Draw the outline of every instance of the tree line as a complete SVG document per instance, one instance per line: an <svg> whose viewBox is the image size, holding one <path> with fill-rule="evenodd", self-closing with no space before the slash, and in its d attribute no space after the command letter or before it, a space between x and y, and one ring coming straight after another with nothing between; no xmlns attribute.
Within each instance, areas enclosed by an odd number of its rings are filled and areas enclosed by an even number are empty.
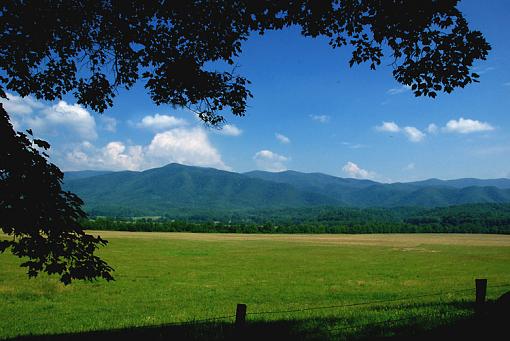
<svg viewBox="0 0 510 341"><path fill-rule="evenodd" d="M96 217L83 221L83 227L93 230L164 232L239 233L342 233L477 233L510 234L510 204L468 204L464 205L428 209L407 207L397 208L342 208L330 207L248 211L231 212L230 214L214 212L190 212L186 215L174 216L170 214L159 217Z"/></svg>

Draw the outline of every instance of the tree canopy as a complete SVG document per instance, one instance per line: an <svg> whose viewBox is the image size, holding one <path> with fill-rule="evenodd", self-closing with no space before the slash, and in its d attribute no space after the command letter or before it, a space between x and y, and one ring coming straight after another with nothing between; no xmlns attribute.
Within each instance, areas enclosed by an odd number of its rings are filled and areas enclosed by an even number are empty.
<svg viewBox="0 0 510 341"><path fill-rule="evenodd" d="M454 0L312 0L276 1L272 0L192 1L124 1L48 0L44 1L4 1L0 11L1 39L0 69L5 89L15 91L22 96L33 95L39 99L54 100L71 91L81 104L101 113L112 105L118 88L130 88L141 79L155 104L169 104L192 107L205 122L216 124L223 120L222 109L230 110L234 115L244 115L250 93L247 79L232 72L210 71L206 63L217 61L233 64L242 51L242 43L254 32L261 34L268 30L277 30L297 25L304 36L329 38L329 44L334 48L350 45L352 49L351 65L367 62L373 70L381 63L385 54L392 60L394 78L399 82L412 87L415 95L435 97L439 91L450 92L457 87L463 87L477 79L478 75L469 71L474 61L485 58L490 47L480 32L471 30Z"/></svg>
<svg viewBox="0 0 510 341"><path fill-rule="evenodd" d="M449 92L477 81L478 75L471 71L474 62L486 58L490 47L481 33L470 29L455 0L291 0L285 1L263 0L202 1L50 0L5 1L0 4L0 96L5 98L7 91L51 101L72 93L78 103L100 113L111 107L119 88L129 89L141 80L155 104L168 104L191 108L206 124L221 125L226 111L241 117L246 111L250 93L248 79L236 73L235 64L242 51L242 44L252 34L298 26L305 37L327 37L332 48L349 46L353 50L349 65L368 63L373 70L389 57L396 81L411 87L415 95L435 97L439 91ZM96 248L106 241L85 234L78 220L83 216L80 198L61 190L62 174L58 168L49 162L43 150L50 147L47 143L13 130L2 107L0 113L1 144L0 157L0 226L4 232L15 237L12 241L2 241L0 251L10 247L17 256L28 256L29 275L35 275L40 271L59 273L66 284L72 279L111 278L111 268L93 254ZM211 70L211 62L223 62L233 67L231 71Z"/></svg>

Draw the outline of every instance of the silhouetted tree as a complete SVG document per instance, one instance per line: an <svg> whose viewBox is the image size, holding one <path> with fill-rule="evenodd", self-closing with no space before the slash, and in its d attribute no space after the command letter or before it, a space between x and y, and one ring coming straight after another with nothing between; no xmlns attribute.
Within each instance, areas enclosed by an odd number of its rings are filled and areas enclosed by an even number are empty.
<svg viewBox="0 0 510 341"><path fill-rule="evenodd" d="M196 1L59 0L10 1L3 0L0 7L0 96L5 97L8 89L22 96L33 95L39 99L54 100L72 92L79 103L101 113L112 104L118 88L130 89L140 78L155 104L169 104L191 108L206 123L217 125L223 121L223 111L228 110L238 116L244 115L250 92L247 88L250 81L232 71L211 71L208 63L220 61L232 65L241 52L242 43L252 33L298 26L304 36L329 38L331 47L353 46L350 65L368 62L374 70L386 55L391 58L394 76L397 81L412 88L415 95L435 97L438 91L450 92L457 87L463 87L477 79L478 75L469 71L474 61L485 58L490 47L480 32L470 30L454 0L307 0L282 1L268 0ZM60 172L55 168L45 173L25 172L30 162L21 163L10 172L1 164L2 181L7 184L22 175L35 176L44 173L47 179L56 178L44 205L54 205L56 200L67 200L70 210L39 211L45 224L34 218L28 234L14 222L22 211L4 210L0 222L4 232L26 234L26 241L35 240L41 235L34 232L45 226L45 248L34 242L14 250L19 255L52 254L54 245L58 245L63 235L51 231L78 225L75 219L68 219L67 214L77 214L79 205L76 197L60 192ZM26 136L4 128L1 144L18 143L29 149ZM94 247L88 247L78 255L72 254L75 260L90 257ZM35 201L19 201L26 213L39 204ZM105 273L99 264L97 270L92 266L86 269L91 277ZM31 274L47 269L31 266ZM30 149L34 160L40 157L36 149ZM7 116L1 115L2 125L8 126ZM79 228L75 227L76 237L84 238ZM54 220L62 221L62 226L55 225ZM9 208L10 201L1 204ZM21 188L16 193L25 195ZM6 195L4 200L14 200Z"/></svg>
<svg viewBox="0 0 510 341"><path fill-rule="evenodd" d="M61 186L63 174L56 166L48 162L45 152L49 147L47 142L37 139L29 139L26 134L14 131L8 120L7 114L0 103L0 219L2 231L15 237L11 240L0 240L0 253L9 247L14 255L29 258L21 265L28 267L28 276L36 276L41 271L59 274L62 282L68 284L73 279L89 279L100 277L111 280L111 267L93 253L99 245L107 245L100 237L95 237L85 234L79 222L85 215L81 208L82 202L75 194L62 191ZM27 131L30 136L32 131Z"/></svg>

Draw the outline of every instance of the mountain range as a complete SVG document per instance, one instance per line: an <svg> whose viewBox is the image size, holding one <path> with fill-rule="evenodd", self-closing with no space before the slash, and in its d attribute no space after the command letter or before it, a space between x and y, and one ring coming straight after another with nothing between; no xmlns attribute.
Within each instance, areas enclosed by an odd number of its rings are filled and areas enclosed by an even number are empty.
<svg viewBox="0 0 510 341"><path fill-rule="evenodd" d="M362 207L437 207L473 203L510 203L510 179L492 179L486 180L469 178L452 180L431 179L417 182L384 184L373 181L337 177L320 173L304 173L293 171L275 172L255 171L242 174L215 169L174 164L143 171L121 171L117 172L99 171L84 171L66 172L64 178L64 188L77 194L85 201L85 208L90 214L127 216L132 215L161 215L184 210L197 211L219 211L224 212L241 210L295 208L327 206Z"/></svg>

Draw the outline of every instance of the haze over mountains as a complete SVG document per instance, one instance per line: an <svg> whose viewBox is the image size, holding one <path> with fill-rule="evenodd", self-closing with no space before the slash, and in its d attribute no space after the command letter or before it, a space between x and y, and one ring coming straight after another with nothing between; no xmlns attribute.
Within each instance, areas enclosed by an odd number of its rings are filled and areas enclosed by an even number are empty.
<svg viewBox="0 0 510 341"><path fill-rule="evenodd" d="M173 164L169 165L140 172L130 171L111 172L105 171L81 171L65 173L64 188L78 194L85 202L87 211L92 214L107 215L152 214L157 215L170 213L177 210L212 211L293 208L328 206L369 207L397 207L404 206L433 207L455 205L470 203L510 203L510 179L468 179L446 180L431 179L417 182L384 184L368 180L346 179L320 173L304 173L293 171L276 172L254 171L242 174L214 169Z"/></svg>

